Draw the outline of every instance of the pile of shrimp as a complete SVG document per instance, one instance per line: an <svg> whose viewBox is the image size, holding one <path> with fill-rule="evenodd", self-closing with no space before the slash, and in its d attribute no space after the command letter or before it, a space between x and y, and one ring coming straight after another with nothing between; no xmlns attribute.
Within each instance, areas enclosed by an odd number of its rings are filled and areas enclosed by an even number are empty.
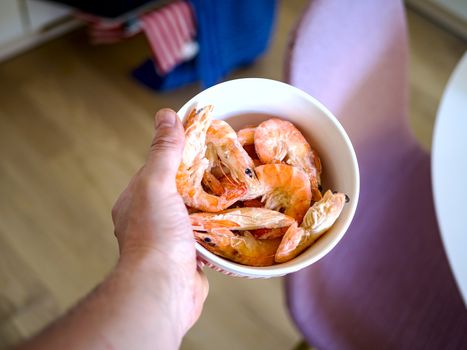
<svg viewBox="0 0 467 350"><path fill-rule="evenodd" d="M237 132L225 121L212 119L213 106L209 105L202 108L192 110L185 121L185 147L176 178L177 188L188 209L195 238L200 244L213 253L237 263L253 266L268 266L289 261L307 249L335 223L348 199L345 194L328 190L324 192L321 186L322 167L318 154L311 147L299 130L290 122L273 117L257 125L244 128Z"/></svg>

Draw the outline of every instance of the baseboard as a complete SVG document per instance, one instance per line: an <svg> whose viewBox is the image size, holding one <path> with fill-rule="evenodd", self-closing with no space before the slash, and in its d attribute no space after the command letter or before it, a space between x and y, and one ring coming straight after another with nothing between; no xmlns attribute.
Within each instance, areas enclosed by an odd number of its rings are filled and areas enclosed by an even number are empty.
<svg viewBox="0 0 467 350"><path fill-rule="evenodd" d="M440 5L429 0L406 0L407 5L417 11L423 14L439 24L446 29L452 32L460 37L465 40L467 40L467 21L442 7Z"/></svg>

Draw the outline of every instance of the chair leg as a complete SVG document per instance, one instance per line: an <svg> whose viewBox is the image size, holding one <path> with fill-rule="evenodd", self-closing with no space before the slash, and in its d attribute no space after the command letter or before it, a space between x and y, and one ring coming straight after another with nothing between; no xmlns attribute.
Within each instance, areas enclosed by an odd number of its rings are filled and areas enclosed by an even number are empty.
<svg viewBox="0 0 467 350"><path fill-rule="evenodd" d="M297 343L293 349L294 350L317 350L317 349L309 345L308 344L305 340L301 340L298 344Z"/></svg>

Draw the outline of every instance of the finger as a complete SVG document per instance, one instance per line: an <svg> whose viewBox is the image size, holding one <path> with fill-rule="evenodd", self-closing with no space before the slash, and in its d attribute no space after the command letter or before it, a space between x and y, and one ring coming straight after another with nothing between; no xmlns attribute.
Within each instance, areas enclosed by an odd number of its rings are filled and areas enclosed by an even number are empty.
<svg viewBox="0 0 467 350"><path fill-rule="evenodd" d="M184 141L184 132L182 124L176 113L170 109L162 109L156 113L155 122L155 134L151 145L150 150L146 164L145 169L151 177L155 178L161 181L174 179L182 156Z"/></svg>

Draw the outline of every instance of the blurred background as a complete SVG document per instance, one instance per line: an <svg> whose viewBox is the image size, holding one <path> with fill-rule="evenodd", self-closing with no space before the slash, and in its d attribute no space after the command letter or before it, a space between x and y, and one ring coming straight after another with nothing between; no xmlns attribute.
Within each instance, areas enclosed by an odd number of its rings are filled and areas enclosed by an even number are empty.
<svg viewBox="0 0 467 350"><path fill-rule="evenodd" d="M59 315L102 280L116 261L117 253L110 213L114 201L144 160L152 136L154 112L163 107L178 109L190 98L214 81L245 77L260 77L283 80L288 43L294 28L309 1L303 0L269 2L270 11L262 11L261 22L271 24L263 30L267 35L250 53L234 62L223 62L225 69L211 77L192 61L205 53L195 39L207 28L196 22L184 39L170 37L160 38L159 15L172 1L74 1L2 0L0 4L0 348L6 348L33 334ZM288 316L283 297L281 279L265 280L236 279L208 270L210 293L201 318L185 339L181 349L293 349L301 338ZM425 149L430 150L433 126L439 102L450 74L467 48L467 2L459 0L411 0L406 3L410 42L410 120L413 132ZM177 39L183 47L183 55L171 57L160 55L163 46ZM174 25L187 25L199 10L199 6Z"/></svg>

